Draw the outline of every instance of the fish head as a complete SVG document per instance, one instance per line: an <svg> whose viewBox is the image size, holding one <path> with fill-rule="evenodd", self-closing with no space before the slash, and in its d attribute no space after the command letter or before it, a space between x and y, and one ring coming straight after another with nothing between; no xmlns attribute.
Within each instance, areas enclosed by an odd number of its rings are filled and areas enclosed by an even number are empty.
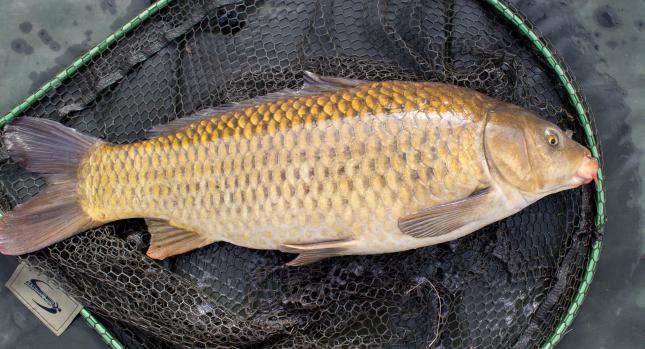
<svg viewBox="0 0 645 349"><path fill-rule="evenodd" d="M587 148L572 139L572 132L563 130L556 125L538 117L526 110L509 104L503 104L493 108L489 113L485 131L484 144L487 162L492 174L520 191L526 196L542 197L557 192L577 187L597 179L598 162Z"/></svg>

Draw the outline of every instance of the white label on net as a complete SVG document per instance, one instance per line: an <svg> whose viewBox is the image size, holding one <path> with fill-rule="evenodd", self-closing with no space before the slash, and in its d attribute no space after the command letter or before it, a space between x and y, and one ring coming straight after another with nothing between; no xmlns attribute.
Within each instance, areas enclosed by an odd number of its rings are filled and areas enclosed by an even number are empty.
<svg viewBox="0 0 645 349"><path fill-rule="evenodd" d="M81 305L62 291L54 287L51 281L43 275L30 268L24 263L20 263L6 284L7 288L35 315L57 336L63 333L82 309Z"/></svg>

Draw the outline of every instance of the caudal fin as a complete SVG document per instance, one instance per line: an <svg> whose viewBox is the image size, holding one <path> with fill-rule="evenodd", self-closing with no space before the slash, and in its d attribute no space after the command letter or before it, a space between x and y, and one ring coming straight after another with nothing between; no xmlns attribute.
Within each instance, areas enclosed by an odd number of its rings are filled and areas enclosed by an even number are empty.
<svg viewBox="0 0 645 349"><path fill-rule="evenodd" d="M80 162L92 147L101 142L100 140L80 133L51 120L27 117L19 117L6 127L3 142L12 159L29 171L41 174L47 181L47 187L35 196L24 203L17 206L0 220L0 252L9 255L17 255L35 251L100 224L92 220L79 205L77 191L77 171Z"/></svg>

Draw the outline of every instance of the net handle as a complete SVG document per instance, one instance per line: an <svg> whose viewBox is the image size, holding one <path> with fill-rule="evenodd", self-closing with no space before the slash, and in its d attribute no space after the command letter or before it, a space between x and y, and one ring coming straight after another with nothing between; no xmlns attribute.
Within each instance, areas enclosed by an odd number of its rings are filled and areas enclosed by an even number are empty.
<svg viewBox="0 0 645 349"><path fill-rule="evenodd" d="M587 106L575 85L573 77L555 55L553 50L546 41L537 34L532 25L507 3L503 0L479 0L488 4L511 23L515 28L531 42L533 46L545 60L548 65L557 76L568 97L571 104L575 109L580 123L583 128L587 144L591 151L593 157L601 161L600 151L594 134ZM587 293L597 267L599 257L602 246L601 240L597 239L593 243L588 262L581 283L576 291L573 301L567 310L565 317L558 323L546 342L541 349L553 349L562 338L573 321ZM596 184L596 211L595 222L597 229L601 230L606 222L605 209L604 176L601 165L598 170L598 180Z"/></svg>

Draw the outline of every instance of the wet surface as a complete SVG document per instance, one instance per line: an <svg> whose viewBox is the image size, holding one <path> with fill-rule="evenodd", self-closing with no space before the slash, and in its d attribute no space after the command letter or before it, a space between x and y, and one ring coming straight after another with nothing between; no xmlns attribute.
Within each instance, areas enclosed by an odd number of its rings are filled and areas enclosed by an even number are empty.
<svg viewBox="0 0 645 349"><path fill-rule="evenodd" d="M645 341L645 232L642 227L645 193L642 189L645 167L641 162L645 145L645 58L645 2L584 0L562 1L514 0L514 4L534 21L539 31L551 41L573 72L595 115L597 132L604 152L604 167L607 180L608 219L599 266L588 296L571 328L559 347L568 349L597 348L625 349L642 348ZM54 2L25 0L8 2L0 13L0 88L0 115L4 113L86 51L148 5L148 1L92 0L65 0ZM2 286L0 295L0 348L40 348L46 344L49 349L73 347L98 348L105 347L97 335L79 318L62 337L55 337ZM2 256L0 260L0 283L4 284L15 267L15 259Z"/></svg>
<svg viewBox="0 0 645 349"><path fill-rule="evenodd" d="M597 7L594 11L594 16L597 24L605 28L611 28L618 27L622 24L622 20L614 8L610 5L604 5Z"/></svg>
<svg viewBox="0 0 645 349"><path fill-rule="evenodd" d="M11 43L11 49L15 52L21 54L29 55L33 53L34 51L33 47L27 43L24 39L20 38L16 39L14 39Z"/></svg>
<svg viewBox="0 0 645 349"><path fill-rule="evenodd" d="M20 23L19 28L22 33L30 33L33 27L32 23L27 21Z"/></svg>

